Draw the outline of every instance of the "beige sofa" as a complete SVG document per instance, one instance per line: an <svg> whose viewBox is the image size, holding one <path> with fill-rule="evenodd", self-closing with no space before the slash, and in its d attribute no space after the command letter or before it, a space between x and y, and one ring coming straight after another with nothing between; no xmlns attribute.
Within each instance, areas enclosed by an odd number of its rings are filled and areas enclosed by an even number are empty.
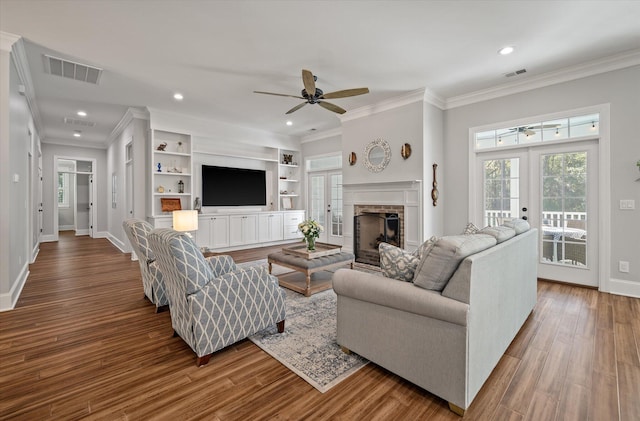
<svg viewBox="0 0 640 421"><path fill-rule="evenodd" d="M462 416L537 303L537 229L531 229L514 237L463 259L441 292L423 289L410 282L404 282L354 270L340 269L333 276L333 287L337 295L337 342L346 351L352 351L448 401L451 409ZM422 271L430 269L424 264Z"/></svg>

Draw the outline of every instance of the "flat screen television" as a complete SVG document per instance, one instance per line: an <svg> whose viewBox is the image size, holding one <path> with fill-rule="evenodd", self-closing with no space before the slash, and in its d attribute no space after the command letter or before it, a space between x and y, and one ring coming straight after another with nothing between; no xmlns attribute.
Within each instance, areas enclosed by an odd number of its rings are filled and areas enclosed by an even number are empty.
<svg viewBox="0 0 640 421"><path fill-rule="evenodd" d="M266 172L262 170L236 168L202 165L202 206L266 206Z"/></svg>

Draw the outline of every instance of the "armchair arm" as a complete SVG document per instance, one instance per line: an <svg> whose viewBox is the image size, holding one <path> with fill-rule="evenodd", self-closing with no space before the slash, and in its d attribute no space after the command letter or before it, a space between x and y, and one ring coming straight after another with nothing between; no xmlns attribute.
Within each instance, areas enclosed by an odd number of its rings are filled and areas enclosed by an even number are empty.
<svg viewBox="0 0 640 421"><path fill-rule="evenodd" d="M227 255L222 255L220 256L213 256L205 258L211 269L213 273L214 278L217 278L227 273L232 272L237 270L238 268L231 256Z"/></svg>

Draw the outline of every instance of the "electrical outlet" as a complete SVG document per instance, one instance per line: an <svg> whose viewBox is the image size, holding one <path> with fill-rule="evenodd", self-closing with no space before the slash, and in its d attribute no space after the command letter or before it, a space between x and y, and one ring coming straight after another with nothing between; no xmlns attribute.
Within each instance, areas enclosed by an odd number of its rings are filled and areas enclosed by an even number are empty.
<svg viewBox="0 0 640 421"><path fill-rule="evenodd" d="M619 272L625 273L629 273L630 270L628 261L619 261Z"/></svg>

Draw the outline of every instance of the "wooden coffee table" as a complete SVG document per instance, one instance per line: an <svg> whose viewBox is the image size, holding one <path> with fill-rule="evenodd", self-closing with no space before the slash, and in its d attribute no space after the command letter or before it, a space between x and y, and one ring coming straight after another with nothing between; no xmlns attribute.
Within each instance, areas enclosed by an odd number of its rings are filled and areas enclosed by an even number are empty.
<svg viewBox="0 0 640 421"><path fill-rule="evenodd" d="M329 289L332 287L330 275L327 279L322 280L316 285L312 285L312 275L315 273L339 268L349 264L352 270L355 257L353 253L339 251L331 254L308 258L297 254L292 254L284 251L269 254L268 259L269 273L272 273L272 264L283 266L304 274L306 278L301 282L296 282L295 277L290 274L280 275L279 280L280 285L284 287L303 294L308 297L315 293Z"/></svg>

